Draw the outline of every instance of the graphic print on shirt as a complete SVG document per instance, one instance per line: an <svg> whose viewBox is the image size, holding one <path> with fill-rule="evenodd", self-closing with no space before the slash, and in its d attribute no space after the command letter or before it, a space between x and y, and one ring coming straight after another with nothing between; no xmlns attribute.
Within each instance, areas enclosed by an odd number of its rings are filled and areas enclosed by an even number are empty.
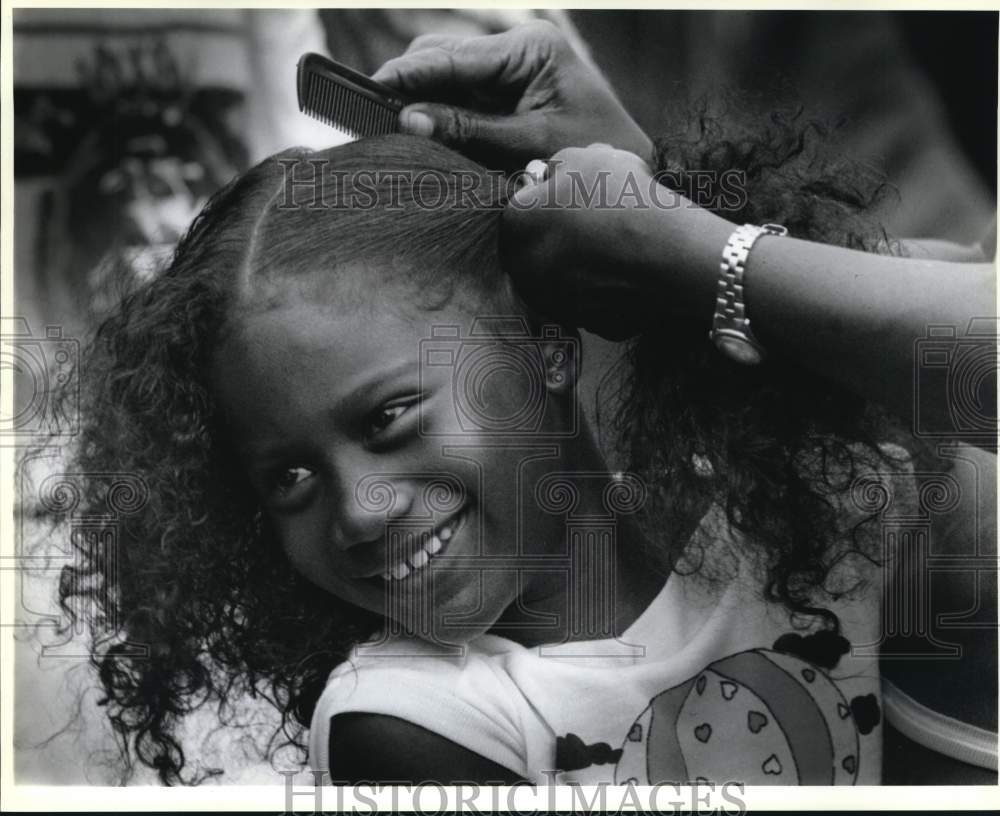
<svg viewBox="0 0 1000 816"><path fill-rule="evenodd" d="M857 696L849 703L825 670L834 668L849 647L847 640L827 631L807 636L787 634L777 640L772 649L755 649L737 653L713 662L694 677L655 696L631 726L622 744L622 754L615 768L615 784L640 784L737 781L750 785L820 785L855 784L858 777L860 739L873 731L881 716L875 694Z"/></svg>
<svg viewBox="0 0 1000 816"><path fill-rule="evenodd" d="M623 752L621 748L613 749L608 743L602 742L591 744L585 743L577 734L570 732L563 736L557 737L556 744L556 760L555 769L562 772L579 770L595 765L609 764L618 762Z"/></svg>

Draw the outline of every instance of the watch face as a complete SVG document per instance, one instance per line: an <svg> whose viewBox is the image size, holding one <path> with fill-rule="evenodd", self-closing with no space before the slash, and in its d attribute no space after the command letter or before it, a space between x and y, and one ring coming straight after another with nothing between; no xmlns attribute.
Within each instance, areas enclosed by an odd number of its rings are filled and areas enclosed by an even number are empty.
<svg viewBox="0 0 1000 816"><path fill-rule="evenodd" d="M717 348L723 353L737 362L748 365L754 365L760 363L763 358L762 351L748 340L738 334L725 332L725 330L717 331L714 338Z"/></svg>

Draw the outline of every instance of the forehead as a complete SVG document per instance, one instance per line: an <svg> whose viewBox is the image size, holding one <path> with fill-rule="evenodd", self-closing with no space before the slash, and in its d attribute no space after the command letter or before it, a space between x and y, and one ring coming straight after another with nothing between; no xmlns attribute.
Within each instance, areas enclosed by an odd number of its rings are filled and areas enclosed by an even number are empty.
<svg viewBox="0 0 1000 816"><path fill-rule="evenodd" d="M440 309L431 311L413 307L413 298L404 299L400 292L372 287L366 291L360 288L350 301L338 300L332 305L324 300L285 292L279 300L244 308L230 319L230 327L214 357L215 373L230 381L235 378L248 383L255 379L272 387L310 390L317 385L317 377L328 383L341 384L380 368L419 365L421 341L434 336L438 326L455 327L462 334L468 334L479 313L456 298Z"/></svg>
<svg viewBox="0 0 1000 816"><path fill-rule="evenodd" d="M370 304L354 310L333 309L298 299L276 307L249 312L236 322L212 358L211 374L213 391L238 436L250 435L249 439L285 432L321 420L332 405L340 404L361 387L376 384L388 377L418 376L421 340L431 326L397 312L379 309Z"/></svg>
<svg viewBox="0 0 1000 816"><path fill-rule="evenodd" d="M447 264L417 263L400 252L393 255L346 262L315 262L303 267L277 264L249 273L243 280L236 301L235 318L248 311L279 308L297 302L316 304L334 313L352 314L359 309L370 308L417 318L420 312L434 313L453 306L461 311L479 315L519 311L510 281L506 276L484 276L480 270L456 268Z"/></svg>
<svg viewBox="0 0 1000 816"><path fill-rule="evenodd" d="M405 303L407 289L413 289L412 274L400 261L390 259L383 261L354 261L347 263L312 261L307 264L277 263L263 264L257 270L248 270L241 282L232 315L236 324L244 322L246 316L303 304L314 305L332 314L351 314L360 307L377 303L383 310Z"/></svg>

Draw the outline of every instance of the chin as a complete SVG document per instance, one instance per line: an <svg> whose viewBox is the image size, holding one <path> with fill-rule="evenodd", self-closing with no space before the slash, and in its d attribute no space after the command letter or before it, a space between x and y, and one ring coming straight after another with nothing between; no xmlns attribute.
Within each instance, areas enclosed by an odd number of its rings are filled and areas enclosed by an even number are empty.
<svg viewBox="0 0 1000 816"><path fill-rule="evenodd" d="M489 573L484 575L484 590L485 598L481 598L477 583L473 582L463 585L453 594L435 599L434 608L429 618L421 615L420 610L427 607L416 598L402 607L396 606L396 614L389 615L396 624L396 629L428 642L457 645L466 643L486 633L494 627L509 604L502 602L495 593L500 587L488 585ZM386 597L387 607L393 603L393 599ZM382 609L383 615L390 610Z"/></svg>

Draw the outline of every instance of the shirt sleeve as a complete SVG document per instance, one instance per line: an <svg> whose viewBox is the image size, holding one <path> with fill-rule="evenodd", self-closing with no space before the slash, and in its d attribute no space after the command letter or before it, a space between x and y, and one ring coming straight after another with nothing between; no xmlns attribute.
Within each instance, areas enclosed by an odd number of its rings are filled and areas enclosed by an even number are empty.
<svg viewBox="0 0 1000 816"><path fill-rule="evenodd" d="M514 698L516 689L506 683L488 659L473 653L461 660L442 657L409 656L404 658L370 656L342 664L332 673L313 714L309 738L309 761L314 773L329 773L331 761L329 750L331 718L340 713L355 712L393 716L422 727L523 776L527 775L522 732Z"/></svg>

